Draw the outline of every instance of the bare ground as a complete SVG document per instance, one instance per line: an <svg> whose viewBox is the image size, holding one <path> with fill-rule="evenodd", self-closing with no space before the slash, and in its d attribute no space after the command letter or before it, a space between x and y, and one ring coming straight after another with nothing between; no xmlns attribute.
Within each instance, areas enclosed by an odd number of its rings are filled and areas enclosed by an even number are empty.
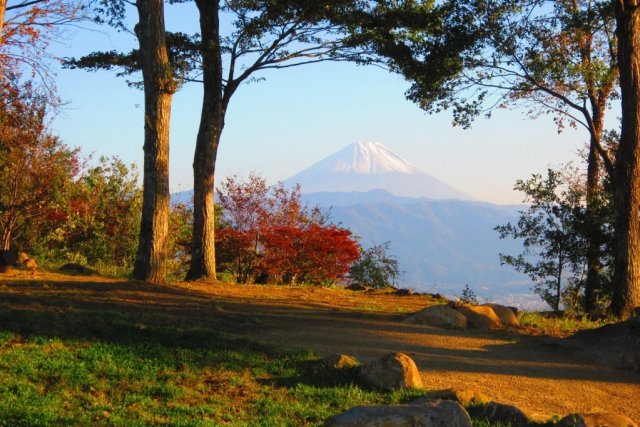
<svg viewBox="0 0 640 427"><path fill-rule="evenodd" d="M422 373L423 381L427 389L473 388L497 401L521 407L535 419L546 420L554 415L563 416L570 413L600 410L624 414L640 422L640 407L637 403L640 387L640 373L612 369L574 358L561 339L520 333L516 331L492 332L452 330L401 323L408 314L434 302L428 297L361 293L321 288L184 283L171 286L155 286L97 277L70 276L48 273L32 278L18 271L14 276L0 277L0 307L29 311L124 310L140 313L142 322L155 312L176 316L176 321L189 321L288 348L306 348L322 355L339 352L366 361L389 352L403 352L413 357Z"/></svg>

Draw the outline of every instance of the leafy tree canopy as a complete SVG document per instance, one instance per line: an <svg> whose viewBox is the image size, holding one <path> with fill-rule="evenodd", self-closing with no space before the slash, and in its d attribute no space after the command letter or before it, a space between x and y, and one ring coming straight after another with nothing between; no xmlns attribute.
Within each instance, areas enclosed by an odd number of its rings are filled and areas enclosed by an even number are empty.
<svg viewBox="0 0 640 427"><path fill-rule="evenodd" d="M374 245L367 249L362 249L360 253L360 257L352 264L348 275L350 279L357 283L376 288L383 288L393 286L400 274L398 259L394 256L389 254L390 242L386 242L382 244Z"/></svg>
<svg viewBox="0 0 640 427"><path fill-rule="evenodd" d="M500 254L501 263L513 266L516 270L528 275L535 284L534 291L555 310L559 310L562 300L563 292L570 287L579 288L584 280L586 257L584 227L584 188L570 179L574 172L569 170L562 172L548 168L546 177L536 174L527 180L518 180L513 188L525 194L525 203L529 203L529 208L521 213L517 224L508 224L494 228L502 238L522 239L524 250L519 256Z"/></svg>

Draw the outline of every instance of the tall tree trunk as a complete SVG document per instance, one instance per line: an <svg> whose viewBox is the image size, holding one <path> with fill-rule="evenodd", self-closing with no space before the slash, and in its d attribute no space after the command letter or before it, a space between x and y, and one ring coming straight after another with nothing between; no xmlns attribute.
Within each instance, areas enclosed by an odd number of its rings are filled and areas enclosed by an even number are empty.
<svg viewBox="0 0 640 427"><path fill-rule="evenodd" d="M222 97L222 63L219 39L219 9L218 0L195 0L200 14L200 25L202 37L203 76L203 99L200 125L197 137L193 166L194 174L194 214L191 263L187 276L187 280L216 279L214 223L214 183L216 156L224 124L225 110Z"/></svg>
<svg viewBox="0 0 640 427"><path fill-rule="evenodd" d="M163 0L137 0L136 4L139 16L139 23L134 27L139 43L145 95L144 154L143 201L139 243L134 270L134 278L154 283L162 283L166 282L167 266L167 243L170 202L169 181L169 126L172 95L176 89L166 49Z"/></svg>
<svg viewBox="0 0 640 427"><path fill-rule="evenodd" d="M11 229L9 228L3 228L2 233L0 239L0 250L9 250L11 247Z"/></svg>
<svg viewBox="0 0 640 427"><path fill-rule="evenodd" d="M612 304L613 313L624 319L632 316L635 308L640 307L640 17L639 0L614 0L616 12L619 69L622 106L622 122L621 137L616 160L615 221L616 245L614 283L614 292Z"/></svg>
<svg viewBox="0 0 640 427"><path fill-rule="evenodd" d="M5 250L11 249L12 243L13 232L15 227L17 218L16 217L15 211L10 210L5 213L3 220L0 238L0 249Z"/></svg>
<svg viewBox="0 0 640 427"><path fill-rule="evenodd" d="M586 212L587 250L586 258L587 262L587 275L585 285L585 295L584 312L591 315L595 312L596 298L596 294L601 288L601 272L602 268L601 259L601 247L602 239L601 227L599 219L600 187L600 157L597 146L601 137L603 125L602 120L604 113L604 109L594 105L593 112L593 121L594 125L591 131L591 138L588 158L587 179Z"/></svg>

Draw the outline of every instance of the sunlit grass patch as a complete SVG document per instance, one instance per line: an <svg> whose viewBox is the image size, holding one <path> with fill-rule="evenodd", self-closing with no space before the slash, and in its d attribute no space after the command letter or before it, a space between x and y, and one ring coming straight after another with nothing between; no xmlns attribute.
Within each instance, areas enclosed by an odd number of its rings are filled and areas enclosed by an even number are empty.
<svg viewBox="0 0 640 427"><path fill-rule="evenodd" d="M523 328L528 329L532 332L553 336L557 336L561 337L570 335L581 330L598 328L612 322L612 320L605 319L591 320L585 316L579 317L564 315L559 315L537 312L523 312L518 313L519 320Z"/></svg>

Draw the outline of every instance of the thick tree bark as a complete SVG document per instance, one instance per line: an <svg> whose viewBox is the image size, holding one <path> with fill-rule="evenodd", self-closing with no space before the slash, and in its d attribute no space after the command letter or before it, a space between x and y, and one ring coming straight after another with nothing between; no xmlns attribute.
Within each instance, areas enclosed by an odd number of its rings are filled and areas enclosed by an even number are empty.
<svg viewBox="0 0 640 427"><path fill-rule="evenodd" d="M154 283L162 283L166 282L167 266L167 240L170 203L169 180L169 124L172 96L175 91L175 83L173 79L166 48L163 0L137 0L136 4L139 16L139 22L135 28L140 47L145 99L143 201L139 243L134 271L134 278Z"/></svg>
<svg viewBox="0 0 640 427"><path fill-rule="evenodd" d="M617 154L616 165L615 215L616 250L614 280L614 292L612 304L613 313L624 319L633 315L635 309L640 306L640 17L639 0L614 0L616 11L618 54L622 108L622 125L620 142Z"/></svg>
<svg viewBox="0 0 640 427"><path fill-rule="evenodd" d="M14 231L16 227L17 220L18 220L15 210L10 208L3 216L2 226L0 236L0 249L5 250L11 249L12 245L12 240L14 236Z"/></svg>
<svg viewBox="0 0 640 427"><path fill-rule="evenodd" d="M4 229L3 228L2 233L0 240L0 250L9 250L11 247L11 229Z"/></svg>
<svg viewBox="0 0 640 427"><path fill-rule="evenodd" d="M195 0L200 14L200 25L202 37L203 76L203 99L200 126L197 137L193 166L194 174L194 218L192 244L192 257L187 280L216 279L214 223L214 186L215 166L218 147L224 126L225 108L223 100L221 51L219 41L218 0Z"/></svg>
<svg viewBox="0 0 640 427"><path fill-rule="evenodd" d="M585 283L585 296L584 311L588 314L593 314L595 310L597 292L602 286L601 273L602 269L601 256L602 233L599 218L599 196L601 192L600 183L600 155L598 151L598 146L602 133L604 112L606 105L602 102L595 101L592 106L592 124L590 145L588 158L587 179L586 210L587 252L587 275Z"/></svg>
<svg viewBox="0 0 640 427"><path fill-rule="evenodd" d="M590 314L594 313L595 309L596 293L601 287L601 269L602 271L601 256L600 227L598 219L598 212L597 205L599 201L598 196L600 192L600 172L599 155L594 144L592 142L589 152L587 173L586 218L587 242L587 275L585 283L585 296L584 309L585 313Z"/></svg>

